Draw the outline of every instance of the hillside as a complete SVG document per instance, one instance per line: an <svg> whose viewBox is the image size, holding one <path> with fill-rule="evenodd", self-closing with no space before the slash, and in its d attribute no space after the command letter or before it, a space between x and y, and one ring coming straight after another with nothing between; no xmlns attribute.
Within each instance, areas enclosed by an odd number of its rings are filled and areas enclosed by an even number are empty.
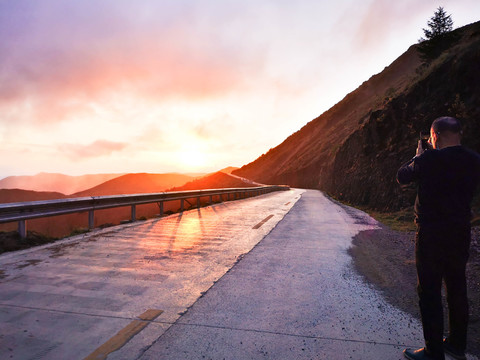
<svg viewBox="0 0 480 360"><path fill-rule="evenodd" d="M123 175L124 174L93 174L78 176L70 176L62 174L52 173L41 173L31 176L10 176L0 180L0 189L19 189L37 191L49 191L58 192L64 194L70 194L84 190L95 186L116 177Z"/></svg>
<svg viewBox="0 0 480 360"><path fill-rule="evenodd" d="M124 194L149 193L161 192L172 187L179 186L195 179L194 177L177 173L161 174L138 173L136 174L129 174L114 178L90 189L73 194L69 197L96 196Z"/></svg>
<svg viewBox="0 0 480 360"><path fill-rule="evenodd" d="M27 190L13 189L0 189L0 203L6 203L19 202L32 201L49 200L65 198L66 196L63 194L55 192L40 192Z"/></svg>
<svg viewBox="0 0 480 360"><path fill-rule="evenodd" d="M253 183L251 181L234 176L229 174L221 171L211 174L199 179L194 180L182 186L169 189L169 191L197 190L204 189L229 188L248 187L252 187L259 186L259 184Z"/></svg>
<svg viewBox="0 0 480 360"><path fill-rule="evenodd" d="M457 116L464 124L465 130L464 144L476 150L480 150L479 128L475 120L480 114L480 21L468 26L455 30L458 41L427 66L421 64L417 52L417 45L413 45L402 55L383 71L371 78L329 110L289 137L282 143L254 161L233 172L234 174L267 184L287 184L291 186L321 189L344 201L382 210L401 208L412 203L413 189L401 190L395 180L396 169L414 155L419 132L428 130L433 119L445 115Z"/></svg>
<svg viewBox="0 0 480 360"><path fill-rule="evenodd" d="M225 173L230 174L234 171L238 169L238 167L231 167L231 166L220 170L220 172L221 172Z"/></svg>

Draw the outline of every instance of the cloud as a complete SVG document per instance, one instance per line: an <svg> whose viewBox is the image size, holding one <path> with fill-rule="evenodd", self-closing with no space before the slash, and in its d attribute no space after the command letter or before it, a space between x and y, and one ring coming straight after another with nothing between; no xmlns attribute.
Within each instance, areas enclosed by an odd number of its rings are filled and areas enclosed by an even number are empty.
<svg viewBox="0 0 480 360"><path fill-rule="evenodd" d="M242 85L244 66L256 66L245 64L246 58L239 49L222 38L221 31L212 31L216 24L204 23L205 17L187 8L184 2L168 2L161 7L153 2L147 2L132 9L127 3L86 1L65 3L60 1L30 2L20 0L13 2L1 2L0 7L1 16L10 20L0 24L0 105L5 109L17 108L16 116L28 118L40 123L57 122L65 119L89 102L101 102L104 97L118 92L134 97L150 98L160 102L172 97L189 98L202 98L222 95Z"/></svg>
<svg viewBox="0 0 480 360"><path fill-rule="evenodd" d="M103 157L122 150L126 148L129 145L126 143L109 141L105 140L98 140L88 145L74 144L62 144L58 146L59 153L62 153L68 157L73 160L80 160L90 158Z"/></svg>

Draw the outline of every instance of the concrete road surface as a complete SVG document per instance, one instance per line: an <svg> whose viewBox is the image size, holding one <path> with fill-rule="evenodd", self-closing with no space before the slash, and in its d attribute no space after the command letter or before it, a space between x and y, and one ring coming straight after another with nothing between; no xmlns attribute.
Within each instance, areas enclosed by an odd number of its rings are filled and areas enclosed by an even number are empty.
<svg viewBox="0 0 480 360"><path fill-rule="evenodd" d="M219 204L166 217L108 229L69 239L55 245L0 256L0 359L372 359L401 359L404 346L422 346L421 327L417 321L386 303L379 293L354 272L347 250L356 232L377 226L375 221L360 211L338 206L327 199L321 192L292 189L237 201Z"/></svg>

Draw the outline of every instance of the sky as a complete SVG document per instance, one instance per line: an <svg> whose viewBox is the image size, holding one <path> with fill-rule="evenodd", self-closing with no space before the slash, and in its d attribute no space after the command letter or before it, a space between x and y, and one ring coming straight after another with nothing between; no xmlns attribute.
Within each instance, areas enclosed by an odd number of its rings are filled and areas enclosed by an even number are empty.
<svg viewBox="0 0 480 360"><path fill-rule="evenodd" d="M254 160L331 107L373 75L380 72L422 37L428 20L440 5L452 16L455 28L480 20L480 0L334 0L81 0L0 0L0 179L12 175L32 175L42 172L61 173L72 175L138 172L161 173L173 172L192 173L216 171L228 166L240 167Z"/></svg>

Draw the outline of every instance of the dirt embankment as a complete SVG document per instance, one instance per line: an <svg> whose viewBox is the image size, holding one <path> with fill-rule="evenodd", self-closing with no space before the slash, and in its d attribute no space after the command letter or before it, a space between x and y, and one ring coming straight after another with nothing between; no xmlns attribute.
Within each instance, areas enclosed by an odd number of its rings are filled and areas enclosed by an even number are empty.
<svg viewBox="0 0 480 360"><path fill-rule="evenodd" d="M414 232L396 232L385 227L377 230L370 230L361 232L354 238L352 247L349 251L353 258L355 268L370 282L381 291L388 302L420 320L416 290L416 275L414 255ZM480 227L474 227L472 231L472 241L469 261L467 267L467 278L470 307L470 316L467 352L480 357ZM448 329L448 322L445 318L445 328Z"/></svg>

